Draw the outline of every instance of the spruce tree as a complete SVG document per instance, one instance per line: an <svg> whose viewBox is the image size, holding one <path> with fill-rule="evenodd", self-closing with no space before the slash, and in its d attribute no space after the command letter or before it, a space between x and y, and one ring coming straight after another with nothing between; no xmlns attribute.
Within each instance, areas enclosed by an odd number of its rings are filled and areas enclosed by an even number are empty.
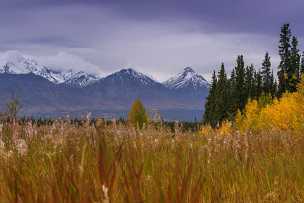
<svg viewBox="0 0 304 203"><path fill-rule="evenodd" d="M217 81L217 77L215 71L213 73L211 85L209 91L209 93L206 99L205 107L204 118L203 119L205 124L209 124L213 127L215 127L217 124L217 120L215 115L216 105L216 100L215 102L216 95Z"/></svg>
<svg viewBox="0 0 304 203"><path fill-rule="evenodd" d="M304 53L303 51L301 59L300 72L300 77L303 77L304 75Z"/></svg>
<svg viewBox="0 0 304 203"><path fill-rule="evenodd" d="M237 104L236 93L236 80L235 69L233 69L231 73L230 78L228 81L228 85L229 87L228 92L229 96L228 103L228 118L229 120L233 120L236 114L238 108L236 102Z"/></svg>
<svg viewBox="0 0 304 203"><path fill-rule="evenodd" d="M271 64L270 57L268 53L268 51L265 55L264 62L263 60L261 71L262 83L262 87L263 93L267 95L272 93L271 92L273 87L273 77L271 69Z"/></svg>
<svg viewBox="0 0 304 203"><path fill-rule="evenodd" d="M278 96L281 96L284 92L288 90L288 79L287 72L289 68L290 62L290 52L291 44L290 46L291 32L289 26L289 24L284 24L281 28L280 38L279 45L279 53L281 60L281 61L278 68L278 77L279 81L278 92Z"/></svg>
<svg viewBox="0 0 304 203"><path fill-rule="evenodd" d="M231 73L230 78L231 86L233 86L234 87L236 83L235 70L234 68Z"/></svg>
<svg viewBox="0 0 304 203"><path fill-rule="evenodd" d="M291 92L295 92L297 88L297 85L300 80L300 76L299 72L300 68L300 56L298 46L298 41L296 37L294 36L293 35L291 45L290 64L288 67L287 71L288 81L288 90Z"/></svg>
<svg viewBox="0 0 304 203"><path fill-rule="evenodd" d="M277 94L277 83L274 77L273 71L272 70L271 77L271 81L272 83L271 88L271 92L270 92L273 99Z"/></svg>
<svg viewBox="0 0 304 203"><path fill-rule="evenodd" d="M245 83L247 95L246 94L247 101L248 99L249 98L254 98L254 67L255 66L251 65L247 67L246 66L245 77Z"/></svg>
<svg viewBox="0 0 304 203"><path fill-rule="evenodd" d="M243 55L239 55L237 58L237 64L235 68L235 80L236 84L235 85L234 95L236 100L236 105L237 109L243 110L246 104L247 100L247 95L245 83L245 71Z"/></svg>
<svg viewBox="0 0 304 203"><path fill-rule="evenodd" d="M228 118L229 104L228 100L229 98L229 85L226 73L224 64L222 62L220 70L218 74L218 77L216 89L216 94L215 98L216 110L215 109L216 120L220 123Z"/></svg>
<svg viewBox="0 0 304 203"><path fill-rule="evenodd" d="M260 71L256 71L254 75L255 85L255 98L258 99L259 99L259 98L262 94L263 93L262 86L262 82L263 84L261 73Z"/></svg>

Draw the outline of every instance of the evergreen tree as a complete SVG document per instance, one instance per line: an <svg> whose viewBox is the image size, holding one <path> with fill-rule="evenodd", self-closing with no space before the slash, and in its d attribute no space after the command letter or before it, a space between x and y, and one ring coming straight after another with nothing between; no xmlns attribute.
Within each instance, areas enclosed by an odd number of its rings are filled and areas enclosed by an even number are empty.
<svg viewBox="0 0 304 203"><path fill-rule="evenodd" d="M271 77L272 84L271 88L271 92L270 92L273 99L277 94L277 83L274 77L273 71L272 70Z"/></svg>
<svg viewBox="0 0 304 203"><path fill-rule="evenodd" d="M203 119L205 124L209 124L213 127L215 127L217 124L217 120L214 113L216 109L216 103L215 99L216 97L217 81L217 77L215 71L213 73L211 85L209 91L209 93L206 99L205 110L204 114L204 118Z"/></svg>
<svg viewBox="0 0 304 203"><path fill-rule="evenodd" d="M300 72L300 76L303 77L304 73L304 53L303 51L301 59Z"/></svg>
<svg viewBox="0 0 304 203"><path fill-rule="evenodd" d="M254 67L255 66L251 65L247 67L246 66L245 77L245 83L247 95L246 94L247 101L248 99L249 98L254 98L255 94L254 96Z"/></svg>
<svg viewBox="0 0 304 203"><path fill-rule="evenodd" d="M228 103L228 120L233 120L235 116L237 111L237 107L236 102L237 104L236 93L236 80L235 69L233 69L231 73L230 78L228 81L228 85L229 87L228 92L229 96Z"/></svg>
<svg viewBox="0 0 304 203"><path fill-rule="evenodd" d="M142 103L138 98L137 101L136 99L132 105L131 109L128 114L128 120L130 124L137 128L139 128L141 129L144 125L148 123L148 117L145 109Z"/></svg>
<svg viewBox="0 0 304 203"><path fill-rule="evenodd" d="M236 105L237 109L243 110L246 104L247 100L247 95L245 81L245 73L244 60L242 55L241 55L237 57L237 64L235 68L235 85L234 94L231 96L235 97L236 101Z"/></svg>
<svg viewBox="0 0 304 203"><path fill-rule="evenodd" d="M260 71L256 71L254 75L255 85L255 98L258 99L262 94L263 93L262 86L263 83L261 73Z"/></svg>
<svg viewBox="0 0 304 203"><path fill-rule="evenodd" d="M288 67L287 71L288 83L288 90L291 92L295 92L297 88L297 85L300 80L300 76L299 72L300 68L300 56L298 46L298 41L296 37L294 36L293 35L291 45L290 64Z"/></svg>
<svg viewBox="0 0 304 203"><path fill-rule="evenodd" d="M235 69L233 69L230 76L230 85L233 87L235 87L236 81L235 73Z"/></svg>
<svg viewBox="0 0 304 203"><path fill-rule="evenodd" d="M290 44L291 32L289 26L289 24L284 24L281 28L280 39L279 44L279 56L280 54L281 61L278 68L278 76L279 82L278 91L278 95L281 96L284 92L288 90L288 79L287 72L289 68L290 62L290 50L291 46Z"/></svg>
<svg viewBox="0 0 304 203"><path fill-rule="evenodd" d="M223 62L220 69L220 70L218 74L218 77L215 96L215 101L216 107L215 112L216 120L220 123L228 118L229 104L228 100L229 98L229 85L225 69Z"/></svg>
<svg viewBox="0 0 304 203"><path fill-rule="evenodd" d="M262 82L262 89L265 95L271 94L273 86L273 77L271 69L271 64L270 57L268 53L268 51L265 55L265 58L262 64L261 72Z"/></svg>

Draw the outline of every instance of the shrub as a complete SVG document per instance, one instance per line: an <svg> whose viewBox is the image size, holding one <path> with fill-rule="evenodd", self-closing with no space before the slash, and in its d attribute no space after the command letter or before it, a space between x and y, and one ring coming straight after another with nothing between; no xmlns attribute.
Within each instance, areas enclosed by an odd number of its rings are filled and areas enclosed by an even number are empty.
<svg viewBox="0 0 304 203"><path fill-rule="evenodd" d="M135 100L128 115L128 120L131 125L137 128L141 128L148 123L148 117L145 109L142 103L138 98L137 100Z"/></svg>

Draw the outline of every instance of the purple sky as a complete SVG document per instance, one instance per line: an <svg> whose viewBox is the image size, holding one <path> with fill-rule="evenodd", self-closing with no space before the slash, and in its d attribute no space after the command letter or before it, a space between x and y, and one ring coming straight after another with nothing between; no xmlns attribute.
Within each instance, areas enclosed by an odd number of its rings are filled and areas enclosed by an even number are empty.
<svg viewBox="0 0 304 203"><path fill-rule="evenodd" d="M17 50L44 60L52 60L56 63L56 56L74 55L66 58L66 63L76 57L82 58L93 65L95 71L97 66L101 73L109 73L125 67L132 67L138 70L151 75L162 81L186 66L191 66L203 75L209 75L213 69L218 67L221 62L225 62L228 70L232 67L237 54L244 54L247 63L253 63L259 67L266 51L271 53L274 65L278 63L277 50L277 44L280 26L285 22L291 23L293 32L303 41L304 31L303 23L304 17L304 0L189 0L185 1L179 0L81 0L1 0L0 5L0 52L11 50Z"/></svg>

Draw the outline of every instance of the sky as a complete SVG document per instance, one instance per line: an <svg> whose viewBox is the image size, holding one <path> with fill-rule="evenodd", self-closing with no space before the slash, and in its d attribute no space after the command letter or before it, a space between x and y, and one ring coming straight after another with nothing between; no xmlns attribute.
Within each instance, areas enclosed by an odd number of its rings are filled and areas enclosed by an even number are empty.
<svg viewBox="0 0 304 203"><path fill-rule="evenodd" d="M123 68L132 68L149 75L158 80L163 81L181 71L185 67L190 66L205 77L209 79L213 70L218 68L223 61L229 72L234 66L234 62L238 54L244 54L246 64L254 64L256 68L260 67L266 51L271 54L273 66L277 66L279 60L277 50L280 27L283 23L290 23L293 33L299 38L300 42L304 40L303 14L304 0L210 0L112 0L0 0L0 55L10 50L17 50L25 54L36 57L39 62L51 64L60 68L68 68L106 75Z"/></svg>

